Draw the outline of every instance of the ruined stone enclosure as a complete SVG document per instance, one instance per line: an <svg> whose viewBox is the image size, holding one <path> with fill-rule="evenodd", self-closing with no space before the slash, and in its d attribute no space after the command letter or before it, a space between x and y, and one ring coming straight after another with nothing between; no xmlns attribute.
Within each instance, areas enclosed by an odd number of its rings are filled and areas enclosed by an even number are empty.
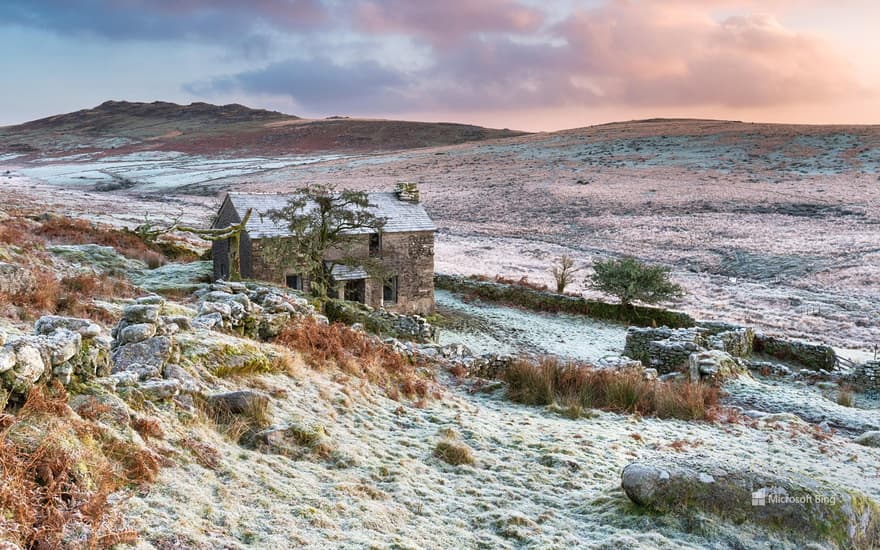
<svg viewBox="0 0 880 550"><path fill-rule="evenodd" d="M436 228L418 200L418 190L414 183L398 184L396 192L376 192L368 194L371 212L386 222L380 234L366 230L354 231L348 235L346 250L330 249L324 258L335 285L330 291L331 296L401 313L428 315L434 312L434 235ZM268 211L283 208L294 194L290 193L228 193L219 210L212 228L224 228L241 222L248 210L253 210L245 230L239 237L237 254L232 249L234 241L230 239L213 243L213 276L215 280L227 279L234 270L232 263L236 261L242 278L259 280L303 290L309 288L309 278L293 257L287 257L269 244L269 238L293 239L287 229L269 217Z"/></svg>

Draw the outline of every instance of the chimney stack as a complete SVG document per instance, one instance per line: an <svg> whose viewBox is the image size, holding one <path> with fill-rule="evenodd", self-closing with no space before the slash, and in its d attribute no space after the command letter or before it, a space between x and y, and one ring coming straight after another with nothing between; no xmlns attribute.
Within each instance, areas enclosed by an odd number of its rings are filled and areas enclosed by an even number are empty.
<svg viewBox="0 0 880 550"><path fill-rule="evenodd" d="M419 193L418 183L414 182L397 182L395 192L399 200L414 203L419 203L420 198Z"/></svg>

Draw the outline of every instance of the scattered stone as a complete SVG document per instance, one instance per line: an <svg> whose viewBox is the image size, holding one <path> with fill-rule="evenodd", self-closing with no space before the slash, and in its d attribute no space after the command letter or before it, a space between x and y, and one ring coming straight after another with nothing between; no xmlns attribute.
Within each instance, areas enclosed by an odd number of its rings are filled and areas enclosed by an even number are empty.
<svg viewBox="0 0 880 550"><path fill-rule="evenodd" d="M159 320L160 306L152 304L133 304L125 307L123 311L123 319L131 324L146 323L157 324Z"/></svg>
<svg viewBox="0 0 880 550"><path fill-rule="evenodd" d="M64 329L79 333L82 338L93 338L99 336L102 331L101 327L89 319L84 319L51 315L41 317L35 324L35 333L42 335L47 335L58 329Z"/></svg>
<svg viewBox="0 0 880 550"><path fill-rule="evenodd" d="M147 323L139 323L126 326L118 332L117 339L118 345L123 345L131 343L138 343L151 338L156 334L157 328L155 324Z"/></svg>
<svg viewBox="0 0 880 550"><path fill-rule="evenodd" d="M726 352L717 349L713 349L708 351L694 353L689 356L689 373L691 382L695 383L702 382L706 382L712 384L719 383L730 377L748 373L747 367L740 365L735 358Z"/></svg>
<svg viewBox="0 0 880 550"><path fill-rule="evenodd" d="M145 398L152 401L170 399L180 393L180 381L173 380L151 380L139 383L137 389L143 394Z"/></svg>
<svg viewBox="0 0 880 550"><path fill-rule="evenodd" d="M172 341L170 337L164 336L159 336L141 342L128 344L118 347L113 353L113 373L128 370L135 365L152 365L161 369L170 358L172 350Z"/></svg>

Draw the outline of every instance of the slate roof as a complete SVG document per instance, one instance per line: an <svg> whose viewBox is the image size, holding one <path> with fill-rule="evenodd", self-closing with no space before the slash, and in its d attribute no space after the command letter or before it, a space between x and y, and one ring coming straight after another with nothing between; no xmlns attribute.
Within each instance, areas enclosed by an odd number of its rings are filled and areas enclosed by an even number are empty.
<svg viewBox="0 0 880 550"><path fill-rule="evenodd" d="M333 264L331 272L332 278L336 281L365 279L370 277L363 266L350 266L342 264Z"/></svg>
<svg viewBox="0 0 880 550"><path fill-rule="evenodd" d="M248 209L254 209L247 225L247 231L252 238L261 238L289 235L284 226L273 222L267 214L270 210L283 208L296 193L247 193L229 192L226 197L234 206L240 218L244 216ZM386 220L383 232L390 233L425 231L435 231L436 227L428 216L421 204L399 200L394 192L368 192L369 203L373 205L369 209L373 214ZM369 229L351 231L351 233L370 233Z"/></svg>

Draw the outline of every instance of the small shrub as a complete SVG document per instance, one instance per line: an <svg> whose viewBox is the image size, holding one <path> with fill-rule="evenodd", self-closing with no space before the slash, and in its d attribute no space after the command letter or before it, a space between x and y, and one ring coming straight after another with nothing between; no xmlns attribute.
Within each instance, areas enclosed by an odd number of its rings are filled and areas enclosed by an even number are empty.
<svg viewBox="0 0 880 550"><path fill-rule="evenodd" d="M682 295L683 291L680 286L670 281L669 277L670 269L662 266L649 266L632 257L627 257L620 259L611 259L604 261L598 261L593 264L594 274L586 279L586 283L592 288L613 296L617 297L623 306L628 306L634 301L639 301L650 304L662 302Z"/></svg>
<svg viewBox="0 0 880 550"><path fill-rule="evenodd" d="M566 288L574 281L574 274L581 269L576 267L573 259L566 255L562 255L551 268L550 271L553 276L556 283L556 292L560 294L564 293Z"/></svg>
<svg viewBox="0 0 880 550"><path fill-rule="evenodd" d="M164 432L158 419L149 417L136 417L131 420L131 427L141 435L146 441L150 438L155 438L160 439L164 438Z"/></svg>
<svg viewBox="0 0 880 550"><path fill-rule="evenodd" d="M452 429L445 429L440 432L441 438L436 444L434 450L434 456L449 464L456 466L466 464L474 464L475 460L471 448L459 440L457 435Z"/></svg>

